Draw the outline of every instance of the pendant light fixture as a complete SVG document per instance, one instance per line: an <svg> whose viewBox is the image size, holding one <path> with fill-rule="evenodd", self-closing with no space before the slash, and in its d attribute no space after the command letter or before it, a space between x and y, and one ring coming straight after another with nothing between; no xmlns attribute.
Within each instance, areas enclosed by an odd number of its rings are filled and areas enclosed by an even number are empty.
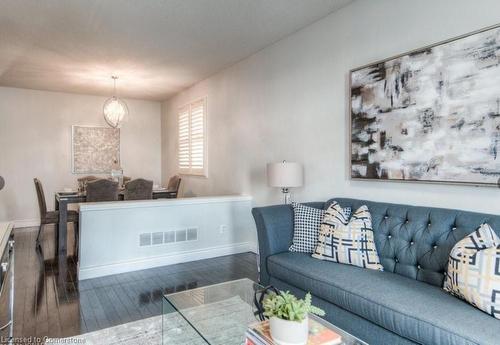
<svg viewBox="0 0 500 345"><path fill-rule="evenodd" d="M117 76L112 76L114 87L113 96L107 100L104 104L103 109L103 114L106 121L111 127L116 128L120 128L123 123L127 120L128 112L128 108L125 102L121 99L117 97L116 88L116 82L118 78Z"/></svg>

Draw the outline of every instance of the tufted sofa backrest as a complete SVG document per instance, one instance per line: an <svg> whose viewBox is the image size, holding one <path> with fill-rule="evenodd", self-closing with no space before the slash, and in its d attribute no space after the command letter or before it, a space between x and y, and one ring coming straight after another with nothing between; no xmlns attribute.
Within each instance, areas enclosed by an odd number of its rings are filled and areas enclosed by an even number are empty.
<svg viewBox="0 0 500 345"><path fill-rule="evenodd" d="M449 253L455 244L467 235L475 231L483 223L488 223L500 236L500 215L491 215L457 210L384 203L363 200L340 198L336 198L328 201L325 205L326 208L335 200L343 207L352 207L353 212L363 205L367 206L371 214L376 245L381 262L385 270L437 286L443 286L444 276L447 266Z"/></svg>

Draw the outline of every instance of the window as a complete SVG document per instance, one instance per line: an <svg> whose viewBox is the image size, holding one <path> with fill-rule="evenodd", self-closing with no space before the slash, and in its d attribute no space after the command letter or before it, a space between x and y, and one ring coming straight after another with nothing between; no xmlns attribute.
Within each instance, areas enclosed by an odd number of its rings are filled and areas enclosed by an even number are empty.
<svg viewBox="0 0 500 345"><path fill-rule="evenodd" d="M191 103L179 109L178 118L178 165L179 173L186 174L206 176L206 100L202 99Z"/></svg>

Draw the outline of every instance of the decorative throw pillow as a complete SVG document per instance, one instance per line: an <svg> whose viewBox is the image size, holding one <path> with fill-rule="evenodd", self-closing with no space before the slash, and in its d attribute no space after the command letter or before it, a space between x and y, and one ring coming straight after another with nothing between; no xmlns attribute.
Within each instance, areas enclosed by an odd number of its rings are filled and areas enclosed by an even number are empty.
<svg viewBox="0 0 500 345"><path fill-rule="evenodd" d="M313 255L315 258L377 270L383 270L374 241L371 216L367 206L362 206L353 214L351 219L346 218L339 204L334 202L326 211L322 222L318 239L318 244Z"/></svg>
<svg viewBox="0 0 500 345"><path fill-rule="evenodd" d="M500 320L500 239L488 224L483 224L480 228L457 243L453 248L449 257L448 268L444 285L444 289L453 295L466 301L476 307Z"/></svg>
<svg viewBox="0 0 500 345"><path fill-rule="evenodd" d="M291 252L298 252L313 253L318 241L318 235L320 227L325 211L321 209L314 208L297 203L292 203L294 214L294 229L293 242L289 249ZM345 208L343 211L346 217L349 218L351 212L351 208Z"/></svg>

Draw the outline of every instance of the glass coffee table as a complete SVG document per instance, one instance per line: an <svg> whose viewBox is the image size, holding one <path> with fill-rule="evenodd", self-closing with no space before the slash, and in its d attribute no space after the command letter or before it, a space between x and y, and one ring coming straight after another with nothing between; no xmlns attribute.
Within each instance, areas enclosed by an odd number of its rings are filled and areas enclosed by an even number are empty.
<svg viewBox="0 0 500 345"><path fill-rule="evenodd" d="M245 333L249 325L259 321L254 314L255 309L253 301L255 291L264 288L247 278L194 289L163 296L162 345L241 345L245 343ZM316 320L341 335L343 340L343 345L367 345L366 343L326 321L315 316L311 315Z"/></svg>

